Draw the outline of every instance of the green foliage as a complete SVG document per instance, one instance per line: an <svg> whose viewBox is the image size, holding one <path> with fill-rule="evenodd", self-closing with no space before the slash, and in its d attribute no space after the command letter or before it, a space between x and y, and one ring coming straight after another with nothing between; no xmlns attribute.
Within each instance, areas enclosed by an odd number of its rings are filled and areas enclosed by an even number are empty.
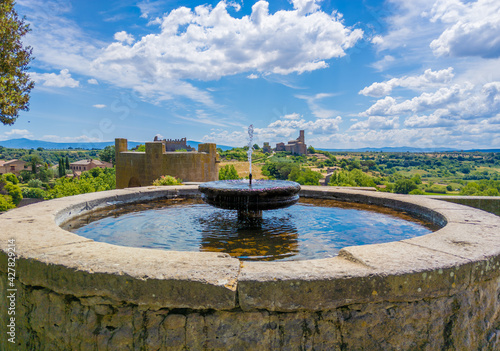
<svg viewBox="0 0 500 351"><path fill-rule="evenodd" d="M25 183L32 179L34 179L34 176L32 172L31 171L23 170L20 173L20 178L23 183Z"/></svg>
<svg viewBox="0 0 500 351"><path fill-rule="evenodd" d="M134 148L133 147L132 151L141 152L145 152L145 144L142 144L138 145Z"/></svg>
<svg viewBox="0 0 500 351"><path fill-rule="evenodd" d="M47 199L69 196L86 193L109 190L115 189L116 187L115 169L105 168L107 169L95 168L89 171L83 172L79 178L66 178L66 177L57 179L53 188L47 192Z"/></svg>
<svg viewBox="0 0 500 351"><path fill-rule="evenodd" d="M421 190L419 189L415 189L411 191L408 193L411 195L422 195L426 194Z"/></svg>
<svg viewBox="0 0 500 351"><path fill-rule="evenodd" d="M15 174L11 173L7 173L3 175L3 176L5 180L14 184L18 184L19 182L19 181Z"/></svg>
<svg viewBox="0 0 500 351"><path fill-rule="evenodd" d="M288 177L288 180L297 182L298 183L302 185L319 185L319 181L322 177L321 173L312 171L308 168L293 168Z"/></svg>
<svg viewBox="0 0 500 351"><path fill-rule="evenodd" d="M240 178L234 166L235 165L225 165L219 169L219 180L223 180L240 179Z"/></svg>
<svg viewBox="0 0 500 351"><path fill-rule="evenodd" d="M422 180L420 174L418 174L418 173L414 175L411 179L414 183L418 185L422 184Z"/></svg>
<svg viewBox="0 0 500 351"><path fill-rule="evenodd" d="M248 160L247 152L248 148L247 146L245 151L245 148L234 148L230 150L224 151L219 152L219 157L220 155L221 159L228 160L232 160L243 161L241 162Z"/></svg>
<svg viewBox="0 0 500 351"><path fill-rule="evenodd" d="M28 181L27 185L31 188L42 188L42 181L38 179L32 179Z"/></svg>
<svg viewBox="0 0 500 351"><path fill-rule="evenodd" d="M446 186L439 185L435 184L433 184L425 189L425 191L429 193L446 194L447 191Z"/></svg>
<svg viewBox="0 0 500 351"><path fill-rule="evenodd" d="M352 171L348 171L344 170L334 172L331 177L329 183L330 186L341 186L364 187L375 187L376 183L374 179L360 170L358 169L353 169Z"/></svg>
<svg viewBox="0 0 500 351"><path fill-rule="evenodd" d="M58 170L58 174L59 178L62 177L64 177L66 174L65 163L62 157L61 159L60 157L59 161Z"/></svg>
<svg viewBox="0 0 500 351"><path fill-rule="evenodd" d="M481 180L477 182L470 182L465 185L460 191L460 195L481 196L499 196L500 192L500 181L496 180Z"/></svg>
<svg viewBox="0 0 500 351"><path fill-rule="evenodd" d="M3 212L16 207L12 200L12 197L8 195L1 195L0 193L0 212Z"/></svg>
<svg viewBox="0 0 500 351"><path fill-rule="evenodd" d="M181 185L182 183L182 181L172 176L168 175L164 175L154 181L153 184L155 186L164 186L177 185Z"/></svg>
<svg viewBox="0 0 500 351"><path fill-rule="evenodd" d="M395 193L404 194L408 194L412 191L418 188L417 187L417 186L414 181L413 181L409 179L398 179L395 184L393 190Z"/></svg>
<svg viewBox="0 0 500 351"><path fill-rule="evenodd" d="M115 147L114 145L112 146L107 146L102 150L99 153L99 159L102 161L109 162L115 165L116 160L115 159Z"/></svg>
<svg viewBox="0 0 500 351"><path fill-rule="evenodd" d="M11 197L12 201L16 206L19 204L23 197L21 188L17 185L3 179L2 183L0 183L0 193L2 193Z"/></svg>
<svg viewBox="0 0 500 351"><path fill-rule="evenodd" d="M26 188L23 188L22 190L22 194L23 198L37 198L42 199L46 197L47 196L46 192L42 189L38 187L30 187Z"/></svg>
<svg viewBox="0 0 500 351"><path fill-rule="evenodd" d="M289 162L269 162L268 160L262 168L262 174L266 176L271 179L288 180L290 174L293 170L300 171L300 165Z"/></svg>
<svg viewBox="0 0 500 351"><path fill-rule="evenodd" d="M6 125L11 125L15 122L19 115L19 111L29 111L29 93L34 86L34 82L30 80L28 72L28 65L31 61L32 49L29 47L23 47L22 38L25 34L29 32L29 26L24 22L24 18L20 19L17 14L14 7L14 0L3 0L0 4L0 108L0 121Z"/></svg>

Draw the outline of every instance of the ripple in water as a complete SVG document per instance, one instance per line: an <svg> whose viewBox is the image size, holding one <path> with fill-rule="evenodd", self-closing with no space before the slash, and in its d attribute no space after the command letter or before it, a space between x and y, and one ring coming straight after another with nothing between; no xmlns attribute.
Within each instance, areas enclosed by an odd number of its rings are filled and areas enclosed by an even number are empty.
<svg viewBox="0 0 500 351"><path fill-rule="evenodd" d="M264 211L261 219L246 221L238 220L237 212L219 209L206 205L199 199L172 199L108 208L76 219L63 225L64 229L97 241L124 246L182 251L201 251L224 252L243 260L299 260L324 258L336 256L341 247L381 243L406 239L427 234L438 228L401 212L382 207L347 203L330 200L301 199L298 204L285 209Z"/></svg>

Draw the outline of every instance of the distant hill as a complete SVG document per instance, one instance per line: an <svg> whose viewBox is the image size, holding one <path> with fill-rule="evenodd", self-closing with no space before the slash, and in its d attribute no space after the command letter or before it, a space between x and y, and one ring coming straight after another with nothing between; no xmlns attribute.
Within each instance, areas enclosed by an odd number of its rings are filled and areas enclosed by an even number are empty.
<svg viewBox="0 0 500 351"><path fill-rule="evenodd" d="M116 144L114 141L102 142L89 142L69 143L51 142L38 140L34 140L23 138L13 139L2 141L0 141L0 145L7 148L30 149L36 149L40 147L46 149L70 149L68 148L77 149L103 149L107 146ZM141 142L128 141L128 145L129 149L145 143ZM197 149L199 142L193 141L187 141L188 145ZM226 150L233 149L229 146L217 145L217 147Z"/></svg>
<svg viewBox="0 0 500 351"><path fill-rule="evenodd" d="M383 147L381 148L370 148L348 149L326 149L318 148L318 150L326 151L331 152L403 152L418 153L441 152L451 152L455 151L474 152L500 152L500 149L476 149L466 150L454 148L425 148L403 147Z"/></svg>

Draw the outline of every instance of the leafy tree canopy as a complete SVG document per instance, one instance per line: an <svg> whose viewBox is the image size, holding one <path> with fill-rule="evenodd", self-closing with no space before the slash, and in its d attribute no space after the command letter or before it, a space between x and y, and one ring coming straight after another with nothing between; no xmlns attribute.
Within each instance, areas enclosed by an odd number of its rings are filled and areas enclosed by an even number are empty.
<svg viewBox="0 0 500 351"><path fill-rule="evenodd" d="M6 125L12 125L18 117L19 111L29 111L29 94L34 85L27 72L29 63L32 59L32 47L23 47L21 39L29 30L29 26L24 22L24 18L20 19L14 8L15 3L14 0L3 0L0 4L0 121Z"/></svg>

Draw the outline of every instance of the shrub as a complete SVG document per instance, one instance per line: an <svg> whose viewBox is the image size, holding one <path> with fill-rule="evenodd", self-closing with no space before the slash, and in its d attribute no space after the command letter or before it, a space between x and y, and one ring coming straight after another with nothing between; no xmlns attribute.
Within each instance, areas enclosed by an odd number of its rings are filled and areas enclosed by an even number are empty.
<svg viewBox="0 0 500 351"><path fill-rule="evenodd" d="M424 195L424 192L422 190L418 189L415 189L410 192L408 193L411 195Z"/></svg>
<svg viewBox="0 0 500 351"><path fill-rule="evenodd" d="M445 194L447 191L447 189L445 188L447 187L435 184L431 186L426 188L426 192L433 193Z"/></svg>
<svg viewBox="0 0 500 351"><path fill-rule="evenodd" d="M223 180L240 179L240 178L234 166L235 165L226 165L222 167L221 167L219 171L219 180Z"/></svg>
<svg viewBox="0 0 500 351"><path fill-rule="evenodd" d="M116 188L115 168L109 168L104 169L96 168L89 171L82 172L80 179L74 178L67 178L65 177L57 179L54 186L47 194L45 198L49 199L100 191L111 190Z"/></svg>
<svg viewBox="0 0 500 351"><path fill-rule="evenodd" d="M339 172L335 171L332 175L329 182L329 186L341 186L364 187L375 187L376 185L374 178L364 173L358 169L354 169L351 171L346 171L344 170Z"/></svg>
<svg viewBox="0 0 500 351"><path fill-rule="evenodd" d="M6 191L7 195L11 196L12 200L13 203L17 206L23 198L21 188L17 185L14 184L10 182L6 182L3 186L4 191Z"/></svg>
<svg viewBox="0 0 500 351"><path fill-rule="evenodd" d="M182 181L174 177L169 175L164 175L166 176L161 176L160 178L155 180L153 183L154 186L161 186L178 185L182 184Z"/></svg>
<svg viewBox="0 0 500 351"><path fill-rule="evenodd" d="M3 176L5 180L14 184L18 184L19 182L19 181L15 174L11 173L7 173L3 175Z"/></svg>
<svg viewBox="0 0 500 351"><path fill-rule="evenodd" d="M298 183L302 185L319 185L319 181L322 177L321 173L317 172L315 172L307 168L303 168L301 169L293 169L290 173L288 179L288 180L297 182Z"/></svg>
<svg viewBox="0 0 500 351"><path fill-rule="evenodd" d="M394 192L396 193L403 194L408 194L412 191L416 189L417 189L417 185L412 180L408 179L400 179L395 182L394 188Z"/></svg>
<svg viewBox="0 0 500 351"><path fill-rule="evenodd" d="M43 184L41 180L37 179L30 179L27 184L29 188L41 188Z"/></svg>
<svg viewBox="0 0 500 351"><path fill-rule="evenodd" d="M8 195L0 195L0 212L3 212L16 207L16 206L12 201L12 197Z"/></svg>
<svg viewBox="0 0 500 351"><path fill-rule="evenodd" d="M42 199L46 197L47 196L46 192L42 189L38 187L34 188L31 187L27 188L23 188L22 191L23 198L35 198Z"/></svg>

